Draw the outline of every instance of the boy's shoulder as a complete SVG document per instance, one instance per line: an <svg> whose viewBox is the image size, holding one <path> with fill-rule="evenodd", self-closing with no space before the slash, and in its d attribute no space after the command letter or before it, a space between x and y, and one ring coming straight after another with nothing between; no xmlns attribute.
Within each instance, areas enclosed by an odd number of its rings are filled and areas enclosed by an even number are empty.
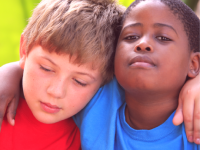
<svg viewBox="0 0 200 150"><path fill-rule="evenodd" d="M118 83L115 77L111 80L111 81L100 88L99 89L88 104L87 104L85 108L83 108L76 116L75 114L75 118L81 114L81 116L84 114L88 116L89 115L91 114L92 115L94 113L90 113L88 114L88 111L91 112L93 111L97 113L100 112L102 115L102 112L108 111L111 109L109 108L114 108L118 109L125 101L124 96L124 91Z"/></svg>
<svg viewBox="0 0 200 150"><path fill-rule="evenodd" d="M81 133L81 137L82 149L113 149L114 147L113 142L115 135L116 123L116 119L118 116L118 111L125 101L124 100L124 92L120 86L119 85L115 77L114 76L113 80L108 83L100 88L89 103L86 106L86 107L73 117L73 118L75 122L79 128ZM108 142L105 142L105 138L106 140Z"/></svg>
<svg viewBox="0 0 200 150"><path fill-rule="evenodd" d="M80 148L80 138L79 131L72 118L67 119L53 124L45 124L40 122L34 117L25 100L21 98L20 98L17 111L16 113L15 122L15 126L11 126L5 118L2 124L2 129L0 135L0 149L6 149L10 147L8 146L15 146L9 148L11 149L19 150L24 149L43 149L47 147L50 149L57 149L58 145L60 149L76 149Z"/></svg>

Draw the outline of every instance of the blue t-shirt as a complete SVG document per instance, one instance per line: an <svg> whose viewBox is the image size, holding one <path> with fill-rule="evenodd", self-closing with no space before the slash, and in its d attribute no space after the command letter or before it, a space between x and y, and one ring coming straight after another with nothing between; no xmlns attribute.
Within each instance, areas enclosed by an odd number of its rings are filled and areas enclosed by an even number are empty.
<svg viewBox="0 0 200 150"><path fill-rule="evenodd" d="M114 78L111 82L99 89L95 95L85 108L76 115L74 116L74 120L80 130L81 134L81 145L83 150L140 150L200 150L200 146L193 143L188 143L185 132L184 123L178 126L174 126L172 122L173 117L174 113L162 124L154 129L148 130L136 130L132 128L126 123L125 118L125 108L126 104L124 98L125 98L123 90Z"/></svg>

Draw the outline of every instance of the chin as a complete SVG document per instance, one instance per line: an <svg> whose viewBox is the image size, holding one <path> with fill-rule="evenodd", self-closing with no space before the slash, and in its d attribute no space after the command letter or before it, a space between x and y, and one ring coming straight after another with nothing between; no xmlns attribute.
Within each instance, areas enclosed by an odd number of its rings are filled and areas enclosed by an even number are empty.
<svg viewBox="0 0 200 150"><path fill-rule="evenodd" d="M45 116L40 114L35 115L33 114L36 119L40 122L46 124L51 124L61 121L59 120L55 120L54 118L46 116L45 114Z"/></svg>

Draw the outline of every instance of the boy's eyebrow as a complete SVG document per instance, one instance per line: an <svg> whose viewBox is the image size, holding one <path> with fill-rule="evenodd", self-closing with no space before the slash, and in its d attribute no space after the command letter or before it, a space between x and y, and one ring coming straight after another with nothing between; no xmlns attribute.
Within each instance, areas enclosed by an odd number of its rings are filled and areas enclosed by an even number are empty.
<svg viewBox="0 0 200 150"><path fill-rule="evenodd" d="M171 30L175 30L173 31L177 34L176 30L171 26L166 24L159 23L155 23L154 26L155 27L167 27L173 29Z"/></svg>
<svg viewBox="0 0 200 150"><path fill-rule="evenodd" d="M94 80L96 80L93 76L87 73L83 72L75 72L78 74L82 75L86 75L93 79Z"/></svg>
<svg viewBox="0 0 200 150"><path fill-rule="evenodd" d="M75 72L82 75L86 75L93 79L94 80L96 80L93 76L87 73L83 72ZM43 56L40 56L43 58L49 61L54 65L57 66L57 64L55 64L52 60L47 57Z"/></svg>
<svg viewBox="0 0 200 150"><path fill-rule="evenodd" d="M40 56L43 58L49 61L54 65L57 66L57 64L55 64L52 60L47 57L43 56Z"/></svg>
<svg viewBox="0 0 200 150"><path fill-rule="evenodd" d="M123 30L127 29L126 28L138 26L144 26L140 23L132 23L134 24L130 24L126 26L122 29L122 33L123 31Z"/></svg>

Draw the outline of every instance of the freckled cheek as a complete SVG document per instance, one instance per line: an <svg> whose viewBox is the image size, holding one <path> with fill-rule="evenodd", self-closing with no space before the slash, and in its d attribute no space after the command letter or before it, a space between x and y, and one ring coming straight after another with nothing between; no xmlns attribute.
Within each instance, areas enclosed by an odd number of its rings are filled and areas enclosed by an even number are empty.
<svg viewBox="0 0 200 150"><path fill-rule="evenodd" d="M67 98L66 101L64 101L62 105L63 109L67 111L72 115L74 115L84 108L86 106L87 102L85 101L84 100L82 97L80 97L74 96L76 97L69 99L71 98Z"/></svg>
<svg viewBox="0 0 200 150"><path fill-rule="evenodd" d="M23 82L23 89L25 97L28 95L35 95L32 93L35 93L36 88L38 91L38 85L37 87L34 83L34 79L27 75L27 76L24 77Z"/></svg>
<svg viewBox="0 0 200 150"><path fill-rule="evenodd" d="M88 92L87 94L87 91L85 95L85 93L81 94L80 93L79 100L78 104L80 104L80 107L85 106L91 99L93 97L89 95L92 94Z"/></svg>
<svg viewBox="0 0 200 150"><path fill-rule="evenodd" d="M27 82L32 86L35 87L36 86L38 87L40 84L43 84L43 82L41 82L41 79L37 76L37 73L32 71L27 73ZM37 83L40 83L40 84L37 85ZM41 82L41 83L40 82Z"/></svg>
<svg viewBox="0 0 200 150"><path fill-rule="evenodd" d="M31 94L32 92L33 96L35 92L35 94L44 90L41 89L44 87L44 86L46 82L46 79L41 77L41 75L36 71L34 71L34 69L32 70L28 70L24 72L23 85L24 91L29 94L29 93Z"/></svg>
<svg viewBox="0 0 200 150"><path fill-rule="evenodd" d="M76 94L73 98L72 100L74 101L71 103L71 107L75 108L74 109L75 112L76 110L76 113L83 109L90 101L96 92L96 90L94 91L90 91L92 90L88 91L87 90L82 92L76 93Z"/></svg>

